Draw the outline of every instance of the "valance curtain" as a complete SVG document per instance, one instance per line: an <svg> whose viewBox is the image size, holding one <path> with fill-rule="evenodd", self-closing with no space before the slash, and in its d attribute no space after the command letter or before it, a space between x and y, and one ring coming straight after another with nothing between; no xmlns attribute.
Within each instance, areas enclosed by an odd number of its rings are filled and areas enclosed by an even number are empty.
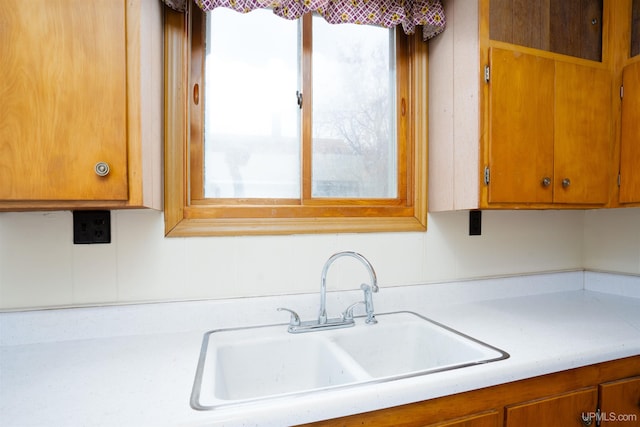
<svg viewBox="0 0 640 427"><path fill-rule="evenodd" d="M390 28L401 24L406 34L414 34L416 26L422 26L424 41L430 39L443 31L445 27L445 14L440 0L193 0L203 11L209 11L219 7L226 7L242 13L246 13L259 8L272 8L275 14L286 19L297 19L307 12L316 12L322 16L330 23L335 24L344 23L367 24L377 25ZM186 2L192 0L161 0L168 6L175 10L182 11L186 10Z"/></svg>

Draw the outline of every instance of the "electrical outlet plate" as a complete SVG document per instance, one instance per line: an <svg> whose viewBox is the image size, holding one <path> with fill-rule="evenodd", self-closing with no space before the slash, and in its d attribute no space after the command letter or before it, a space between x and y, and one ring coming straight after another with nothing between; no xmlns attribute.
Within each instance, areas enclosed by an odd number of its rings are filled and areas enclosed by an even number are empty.
<svg viewBox="0 0 640 427"><path fill-rule="evenodd" d="M481 235L482 231L482 212L479 210L473 210L469 212L469 235L472 236Z"/></svg>
<svg viewBox="0 0 640 427"><path fill-rule="evenodd" d="M73 211L73 222L74 244L111 243L110 211L106 210L97 211Z"/></svg>

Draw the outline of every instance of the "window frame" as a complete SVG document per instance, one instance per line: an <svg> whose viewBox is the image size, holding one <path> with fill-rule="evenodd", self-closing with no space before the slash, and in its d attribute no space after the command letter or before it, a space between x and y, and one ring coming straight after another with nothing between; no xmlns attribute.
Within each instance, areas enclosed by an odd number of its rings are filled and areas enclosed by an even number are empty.
<svg viewBox="0 0 640 427"><path fill-rule="evenodd" d="M427 203L427 92L428 45L418 35L398 36L395 49L399 49L396 81L406 81L405 89L397 94L398 125L398 135L406 140L405 144L399 144L399 149L406 150L407 161L399 163L399 193L397 199L311 199L305 188L310 189L310 184L303 183L301 199L304 203L294 203L290 200L225 200L224 205L218 201L211 203L210 199L192 198L191 194L203 195L200 173L193 169L203 170L202 123L202 105L199 101L202 69L202 62L190 51L204 48L197 38L189 35L204 31L202 19L195 19L202 13L194 7L185 14L165 9L165 235L170 236L261 235L331 233L426 231ZM311 135L303 135L303 144L309 144L310 149ZM308 43L309 34L303 34L303 46ZM310 119L311 109L307 108L302 111ZM402 158L405 153L399 153L398 158Z"/></svg>

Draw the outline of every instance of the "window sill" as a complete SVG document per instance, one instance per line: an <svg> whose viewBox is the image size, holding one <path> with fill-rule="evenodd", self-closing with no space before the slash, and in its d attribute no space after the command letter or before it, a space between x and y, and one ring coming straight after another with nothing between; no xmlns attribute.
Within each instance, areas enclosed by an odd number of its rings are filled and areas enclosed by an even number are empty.
<svg viewBox="0 0 640 427"><path fill-rule="evenodd" d="M218 219L202 218L185 218L168 231L167 236L174 237L205 236L272 235L303 234L386 232L421 232L426 230L426 220L414 217L366 218L359 217L347 218L332 218L302 218L294 219L272 218L256 218L236 219L222 218Z"/></svg>

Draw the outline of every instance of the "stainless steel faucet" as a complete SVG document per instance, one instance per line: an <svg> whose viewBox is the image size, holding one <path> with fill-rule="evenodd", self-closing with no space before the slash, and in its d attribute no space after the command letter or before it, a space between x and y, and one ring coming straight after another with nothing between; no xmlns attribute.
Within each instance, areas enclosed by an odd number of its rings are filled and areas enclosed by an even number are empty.
<svg viewBox="0 0 640 427"><path fill-rule="evenodd" d="M360 304L364 304L367 317L365 322L368 324L373 324L377 323L374 313L372 293L378 292L377 278L375 271L369 261L359 253L350 251L343 251L332 255L326 262L321 273L320 309L317 321L312 320L308 321L301 321L299 316L295 311L285 308L278 308L279 311L286 311L290 313L290 320L288 328L288 332L295 333L308 332L318 330L350 327L355 325L353 317L353 309ZM326 311L326 279L329 268L333 263L337 259L345 256L352 257L358 260L366 267L370 277L371 284L361 284L360 288L364 291L364 301L359 301L351 305L343 312L341 317L328 319Z"/></svg>
<svg viewBox="0 0 640 427"><path fill-rule="evenodd" d="M378 292L377 277L372 265L366 258L357 252L349 251L343 251L332 255L326 262L323 268L321 276L320 303L320 307L318 321L319 324L323 324L327 323L326 303L326 277L330 266L338 259L345 256L352 257L358 260L366 267L370 277L371 285L362 284L361 288L365 293L365 304L368 317L367 319L367 323L375 323L375 318L373 315L373 304L371 292ZM373 320L374 321L370 321L370 315Z"/></svg>
<svg viewBox="0 0 640 427"><path fill-rule="evenodd" d="M367 315L366 324L374 324L378 322L375 318L373 303L373 297L372 293L378 291L377 284L375 287L362 283L361 288L364 292L364 296L365 310Z"/></svg>

